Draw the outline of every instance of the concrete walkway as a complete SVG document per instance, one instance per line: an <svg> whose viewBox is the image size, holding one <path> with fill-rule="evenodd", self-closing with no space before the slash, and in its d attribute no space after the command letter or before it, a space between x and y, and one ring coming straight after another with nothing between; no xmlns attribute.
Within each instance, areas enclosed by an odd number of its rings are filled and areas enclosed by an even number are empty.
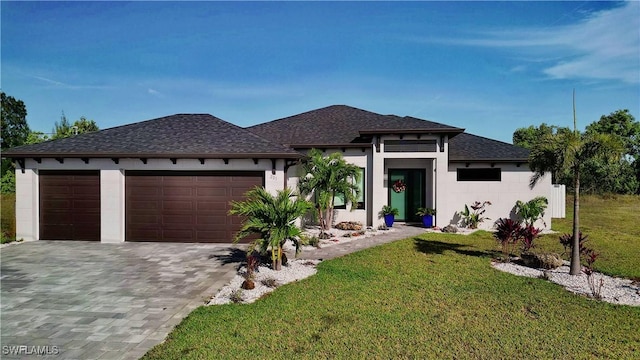
<svg viewBox="0 0 640 360"><path fill-rule="evenodd" d="M303 252L297 257L301 259L305 259L328 260L368 248L422 234L426 233L426 229L419 226L400 224L394 224L393 231L389 232L377 231L382 234L355 240L341 244L337 244ZM294 253L288 254L289 258L294 258Z"/></svg>
<svg viewBox="0 0 640 360"><path fill-rule="evenodd" d="M236 275L238 262L244 260L245 253L238 246L211 244L138 243L104 244L95 242L61 241L37 241L1 248L0 297L2 359L138 359L152 347L163 341L170 331L196 307L203 304ZM37 356L38 346L45 356Z"/></svg>

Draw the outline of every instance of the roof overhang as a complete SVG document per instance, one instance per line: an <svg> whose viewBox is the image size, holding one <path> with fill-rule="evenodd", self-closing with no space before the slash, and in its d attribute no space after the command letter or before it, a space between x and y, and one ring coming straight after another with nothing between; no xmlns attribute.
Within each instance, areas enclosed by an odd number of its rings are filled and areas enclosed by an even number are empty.
<svg viewBox="0 0 640 360"><path fill-rule="evenodd" d="M528 163L528 158L484 158L480 159L476 158L453 158L449 157L449 162L472 163L476 163L480 162L485 163Z"/></svg>
<svg viewBox="0 0 640 360"><path fill-rule="evenodd" d="M359 131L360 135L381 135L404 134L449 134L456 135L465 131L465 129L459 128L449 128L445 129L379 129L361 130Z"/></svg>
<svg viewBox="0 0 640 360"><path fill-rule="evenodd" d="M182 159L271 159L275 158L282 159L298 159L305 156L299 153L228 153L202 154L174 154L164 153L160 154L156 153L52 153L16 152L14 153L3 153L1 157L12 159L37 158L143 158L156 159L160 158L165 159L171 158Z"/></svg>
<svg viewBox="0 0 640 360"><path fill-rule="evenodd" d="M321 149L345 149L349 148L362 149L372 148L372 143L347 143L345 144L294 144L288 145L294 149L314 149L312 148Z"/></svg>

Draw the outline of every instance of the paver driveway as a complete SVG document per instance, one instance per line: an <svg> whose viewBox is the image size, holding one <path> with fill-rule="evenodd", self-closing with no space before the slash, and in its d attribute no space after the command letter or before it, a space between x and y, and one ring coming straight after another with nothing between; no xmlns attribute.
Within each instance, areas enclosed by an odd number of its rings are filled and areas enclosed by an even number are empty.
<svg viewBox="0 0 640 360"><path fill-rule="evenodd" d="M38 241L1 248L1 255L1 358L106 359L137 359L153 346L163 341L167 334L191 311L231 280L243 255L238 246L218 244L132 243L110 244L72 241ZM50 356L38 356L36 351L41 351ZM11 351L22 351L19 355L11 356ZM28 346L21 349L15 346Z"/></svg>

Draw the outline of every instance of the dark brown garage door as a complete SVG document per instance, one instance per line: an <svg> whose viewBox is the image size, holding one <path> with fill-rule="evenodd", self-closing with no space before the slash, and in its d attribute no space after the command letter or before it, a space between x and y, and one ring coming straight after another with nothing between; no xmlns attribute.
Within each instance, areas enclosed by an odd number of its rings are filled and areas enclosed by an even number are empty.
<svg viewBox="0 0 640 360"><path fill-rule="evenodd" d="M128 171L126 175L126 241L200 242L210 242L231 243L241 226L242 219L237 216L229 216L230 201L243 201L245 192L254 187L264 185L264 172L138 172Z"/></svg>
<svg viewBox="0 0 640 360"><path fill-rule="evenodd" d="M100 177L98 171L39 171L40 209L40 240L85 240L100 241Z"/></svg>

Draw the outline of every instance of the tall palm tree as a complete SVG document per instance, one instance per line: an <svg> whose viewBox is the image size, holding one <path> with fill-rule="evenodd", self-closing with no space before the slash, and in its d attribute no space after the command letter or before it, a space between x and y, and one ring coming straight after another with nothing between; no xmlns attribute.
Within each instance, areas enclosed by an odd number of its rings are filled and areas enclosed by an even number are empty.
<svg viewBox="0 0 640 360"><path fill-rule="evenodd" d="M553 133L543 135L531 149L529 160L529 165L534 174L531 179L530 186L532 187L548 172L555 174L569 171L573 177L574 202L573 207L573 236L570 267L570 275L579 275L581 271L579 241L580 229L579 211L580 197L580 177L583 166L589 159L599 158L605 161L618 161L623 154L623 146L619 140L608 134L597 134L581 133L577 130L575 110L575 91L574 94L573 108L574 126L574 131Z"/></svg>
<svg viewBox="0 0 640 360"><path fill-rule="evenodd" d="M302 163L302 169L304 174L300 179L298 183L298 187L302 195L307 196L313 194L320 223L322 230L329 230L333 222L334 204L334 200L337 195L343 196L345 203L357 204L359 189L357 185L360 175L360 169L355 165L347 163L342 156L342 154L337 152L327 156L323 156L322 151L313 148L308 154L308 156Z"/></svg>
<svg viewBox="0 0 640 360"><path fill-rule="evenodd" d="M271 249L272 266L274 270L281 270L283 247L287 240L291 240L296 247L296 253L298 253L300 246L299 238L302 233L301 229L295 224L296 220L312 208L312 204L298 197L292 190L287 188L280 191L274 196L261 187L256 187L246 193L246 200L241 202L232 201L229 213L233 215L239 215L247 217L236 237L236 241L252 234L259 234L260 238L252 243L249 251L256 249L264 255Z"/></svg>

